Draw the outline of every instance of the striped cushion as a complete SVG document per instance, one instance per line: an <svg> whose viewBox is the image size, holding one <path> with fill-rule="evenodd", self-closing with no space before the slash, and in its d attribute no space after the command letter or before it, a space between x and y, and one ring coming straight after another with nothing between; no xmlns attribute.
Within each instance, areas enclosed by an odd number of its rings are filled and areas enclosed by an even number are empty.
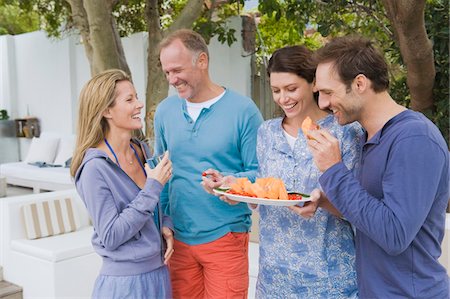
<svg viewBox="0 0 450 299"><path fill-rule="evenodd" d="M27 239L35 239L76 231L80 226L80 220L78 217L77 212L70 198L49 201L45 201L24 205L21 208L26 230Z"/></svg>

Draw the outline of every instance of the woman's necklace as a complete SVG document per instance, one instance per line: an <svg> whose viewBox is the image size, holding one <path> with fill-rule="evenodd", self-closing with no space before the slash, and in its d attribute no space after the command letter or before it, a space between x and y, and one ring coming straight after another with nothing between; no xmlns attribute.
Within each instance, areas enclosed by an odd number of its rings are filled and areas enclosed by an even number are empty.
<svg viewBox="0 0 450 299"><path fill-rule="evenodd" d="M113 149L109 143L106 138L104 140L109 149L113 155L119 167L121 167L118 159L116 154ZM130 142L130 146L133 151L135 156L137 157L137 155L136 151L132 145L131 144ZM126 161L131 165L133 165L133 160L129 160L131 161Z"/></svg>

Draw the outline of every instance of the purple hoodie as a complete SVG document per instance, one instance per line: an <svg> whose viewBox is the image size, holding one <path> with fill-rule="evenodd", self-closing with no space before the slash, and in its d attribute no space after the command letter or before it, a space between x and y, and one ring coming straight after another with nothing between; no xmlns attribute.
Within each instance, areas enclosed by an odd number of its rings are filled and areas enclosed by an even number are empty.
<svg viewBox="0 0 450 299"><path fill-rule="evenodd" d="M153 215L155 209L159 207L160 194L163 187L158 181L148 178L143 189L139 188L129 176L102 151L91 147L86 151L84 159L75 176L75 183L77 190L84 202L91 217L94 228L94 234L92 238L92 243L95 250L103 259L103 265L100 273L104 275L134 275L148 272L163 266L163 240L154 220ZM173 229L173 224L168 216L162 216L159 227L166 226Z"/></svg>

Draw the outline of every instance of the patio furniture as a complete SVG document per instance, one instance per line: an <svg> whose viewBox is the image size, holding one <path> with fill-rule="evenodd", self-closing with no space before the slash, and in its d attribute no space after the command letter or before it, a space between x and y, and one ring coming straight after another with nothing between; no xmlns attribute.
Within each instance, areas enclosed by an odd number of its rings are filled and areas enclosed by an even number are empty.
<svg viewBox="0 0 450 299"><path fill-rule="evenodd" d="M101 265L101 258L94 252L91 242L93 231L86 208L75 189L3 198L0 201L0 264L3 265L4 279L23 288L23 299L36 298L57 299L64 298L90 298L94 282L99 272ZM50 222L39 211L39 206L50 205L57 206L55 200L61 207L61 214L57 219L63 219L65 229L57 229L55 222ZM27 211L35 210L40 217L38 220L31 218L40 223L38 230L35 221L28 221L27 230L23 218L28 217ZM71 223L69 229L66 223ZM56 219L53 215L50 219ZM53 223L53 229L49 228ZM36 227L31 229L30 225ZM50 236L42 237L49 234Z"/></svg>
<svg viewBox="0 0 450 299"><path fill-rule="evenodd" d="M34 193L38 193L43 190L52 191L74 188L74 183L71 177L69 168L65 167L67 162L72 156L75 144L75 135L62 137L55 133L47 132L43 132L39 138L33 138L26 157L22 162L15 162L0 164L0 176L5 177L7 184L25 187L32 188ZM43 166L53 166L51 167L41 167Z"/></svg>

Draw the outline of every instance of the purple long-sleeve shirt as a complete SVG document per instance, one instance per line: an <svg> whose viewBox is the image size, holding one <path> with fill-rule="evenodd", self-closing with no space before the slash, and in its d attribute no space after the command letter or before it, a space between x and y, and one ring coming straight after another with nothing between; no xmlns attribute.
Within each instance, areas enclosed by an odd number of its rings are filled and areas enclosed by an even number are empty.
<svg viewBox="0 0 450 299"><path fill-rule="evenodd" d="M156 180L148 178L142 190L138 187L130 177L102 151L98 149L92 148L87 150L82 164L78 170L75 179L76 188L84 202L91 217L94 228L94 234L92 238L92 243L95 250L103 259L103 265L100 273L106 275L134 275L148 272L163 266L163 254L161 234L154 221L153 214L157 208L163 186ZM159 219L161 226L174 227L171 220L168 216L164 216Z"/></svg>
<svg viewBox="0 0 450 299"><path fill-rule="evenodd" d="M441 245L444 234L446 209L449 198L449 158L447 146L439 130L420 113L406 110L388 121L378 133L362 146L361 167L356 178L342 163L336 164L323 173L320 179L321 186L331 201L356 228L356 257L359 293L361 298L449 298L449 283L445 268L437 261L441 254Z"/></svg>

